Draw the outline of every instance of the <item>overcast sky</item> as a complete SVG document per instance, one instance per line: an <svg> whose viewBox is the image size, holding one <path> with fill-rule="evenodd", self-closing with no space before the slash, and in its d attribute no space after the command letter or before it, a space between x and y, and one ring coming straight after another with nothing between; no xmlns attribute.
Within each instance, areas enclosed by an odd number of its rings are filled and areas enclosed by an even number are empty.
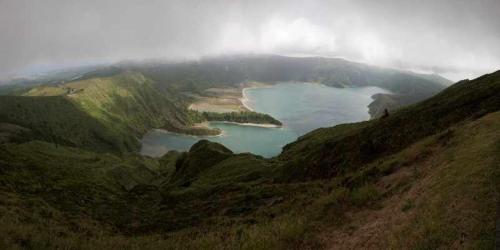
<svg viewBox="0 0 500 250"><path fill-rule="evenodd" d="M500 0L435 0L405 1L401 0L331 1L270 1L202 0L196 1L116 0L0 0L0 78L17 74L84 64L106 63L129 59L163 58L168 59L191 59L206 55L241 53L270 53L300 56L310 55L336 57L377 65L440 74L453 80L469 78L500 69Z"/></svg>

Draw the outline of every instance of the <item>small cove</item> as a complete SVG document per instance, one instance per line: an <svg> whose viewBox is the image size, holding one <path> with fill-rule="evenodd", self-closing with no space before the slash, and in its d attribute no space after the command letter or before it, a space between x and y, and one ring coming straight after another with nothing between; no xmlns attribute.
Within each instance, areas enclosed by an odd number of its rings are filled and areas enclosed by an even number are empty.
<svg viewBox="0 0 500 250"><path fill-rule="evenodd" d="M285 125L281 128L269 128L218 122L211 122L209 126L221 129L224 133L219 136L192 136L168 132L160 130L154 130L144 136L141 140L142 145L141 154L153 156L159 156L170 150L176 150L183 151L187 150L200 139L206 139L223 144L236 153L249 152L267 157L275 156L280 153L283 146L293 141L298 137L317 128L333 126L338 124L362 121L370 118L367 105L372 101L371 95L378 93L387 93L387 91L377 87L347 88L335 88L313 83L280 83L269 87L261 88L250 88L244 89L245 103L249 108L257 112L270 114Z"/></svg>

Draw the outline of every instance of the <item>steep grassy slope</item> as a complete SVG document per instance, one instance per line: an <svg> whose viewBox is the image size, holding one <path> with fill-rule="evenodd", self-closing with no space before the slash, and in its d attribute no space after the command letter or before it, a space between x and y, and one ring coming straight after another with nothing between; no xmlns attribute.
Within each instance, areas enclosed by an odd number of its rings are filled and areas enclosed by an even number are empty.
<svg viewBox="0 0 500 250"><path fill-rule="evenodd" d="M159 177L161 167L157 159L152 159L134 155L124 155L120 157L110 154L92 152L75 148L60 146L38 141L32 141L27 143L17 145L9 144L2 145L0 163L2 167L2 174L0 180L3 192L13 192L24 197L34 197L40 200L51 209L77 219L81 217L94 218L105 224L110 224L120 225L134 223L128 219L134 208L133 203L127 204L128 192L149 184Z"/></svg>
<svg viewBox="0 0 500 250"><path fill-rule="evenodd" d="M234 155L222 145L203 141L195 145L189 153L181 154L173 152L160 159L156 159L130 154L119 157L112 154L104 154L37 141L18 144L4 144L0 146L0 163L2 167L0 182L2 191L26 197L38 197L54 209L76 220L82 216L110 225L122 232L132 232L165 231L192 226L200 223L221 212L227 208L233 208L236 216L240 206L258 206L250 204L263 202L258 200L249 203L245 202L246 192L261 192L251 190L252 182L272 179L271 170L262 158L247 154ZM233 197L225 201L221 201L221 195ZM137 219L130 219L133 214Z"/></svg>
<svg viewBox="0 0 500 250"><path fill-rule="evenodd" d="M452 125L468 119L474 119L488 113L500 109L500 71L469 81L467 80L459 82L437 95L417 105L409 106L391 115L387 118L361 123L342 125L331 128L322 128L300 137L297 141L284 147L283 153L278 157L285 161L289 161L290 171L295 173L297 178L328 178L355 169L364 164L375 161L379 157L394 153L415 142L425 137L442 131Z"/></svg>
<svg viewBox="0 0 500 250"><path fill-rule="evenodd" d="M77 105L66 98L61 96L38 97L2 96L0 99L0 121L22 127L31 133L18 136L17 141L24 141L33 139L37 139L64 145L75 146L101 151L128 151L126 150L137 148L137 142L133 136L126 134L119 134L112 130L110 130L101 122L82 111ZM2 127L2 131L7 131Z"/></svg>
<svg viewBox="0 0 500 250"><path fill-rule="evenodd" d="M500 170L500 134L498 130L500 123L500 112L496 112L458 126L453 126L445 132L421 140L397 154L386 157L371 165L373 168L384 169L385 173L368 169L350 176L345 183L370 183L378 193L378 200L373 206L362 209L352 210L344 215L341 222L335 222L323 229L320 237L326 249L495 249L495 221L498 198Z"/></svg>
<svg viewBox="0 0 500 250"><path fill-rule="evenodd" d="M44 86L32 89L25 95L33 96L56 95L65 95L71 100L79 105L85 112L94 117L113 130L117 130L123 133L131 133L136 136L142 135L152 128L157 128L166 127L182 131L188 132L196 129L187 128L191 125L186 115L186 111L181 101L168 91L163 91L158 88L155 83L144 77L141 73L135 72L123 72L107 77L94 77L54 87L50 86Z"/></svg>

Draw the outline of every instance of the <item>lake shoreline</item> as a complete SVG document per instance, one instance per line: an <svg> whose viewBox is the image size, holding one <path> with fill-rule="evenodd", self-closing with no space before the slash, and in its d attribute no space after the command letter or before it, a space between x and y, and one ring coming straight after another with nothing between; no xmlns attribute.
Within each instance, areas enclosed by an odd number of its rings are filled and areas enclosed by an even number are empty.
<svg viewBox="0 0 500 250"><path fill-rule="evenodd" d="M241 98L239 98L240 103L247 109L254 112L256 111L247 104L251 101L247 96L245 92L246 90L253 89L265 88L269 88L273 85L270 84L260 83L250 83L251 86L243 87L241 90Z"/></svg>

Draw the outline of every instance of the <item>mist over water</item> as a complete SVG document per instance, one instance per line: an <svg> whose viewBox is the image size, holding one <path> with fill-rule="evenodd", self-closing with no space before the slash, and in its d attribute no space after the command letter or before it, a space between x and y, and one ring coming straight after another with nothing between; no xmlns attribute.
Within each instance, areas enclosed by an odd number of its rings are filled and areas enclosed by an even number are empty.
<svg viewBox="0 0 500 250"><path fill-rule="evenodd" d="M249 152L267 157L275 156L280 153L283 146L295 140L300 136L317 128L328 127L343 123L355 122L369 119L368 105L372 100L371 95L378 93L387 93L387 91L377 87L349 88L334 88L323 85L310 83L281 83L265 88L253 88L245 89L245 95L249 100L245 103L255 111L272 115L284 124L284 128L267 128L215 122L210 123L210 126L220 128L224 133L220 136L191 136L155 130L147 134L142 140L143 145L141 153L146 155L157 156L164 154L169 150L178 150L183 151L187 150L200 139L206 139L223 144L236 153Z"/></svg>

